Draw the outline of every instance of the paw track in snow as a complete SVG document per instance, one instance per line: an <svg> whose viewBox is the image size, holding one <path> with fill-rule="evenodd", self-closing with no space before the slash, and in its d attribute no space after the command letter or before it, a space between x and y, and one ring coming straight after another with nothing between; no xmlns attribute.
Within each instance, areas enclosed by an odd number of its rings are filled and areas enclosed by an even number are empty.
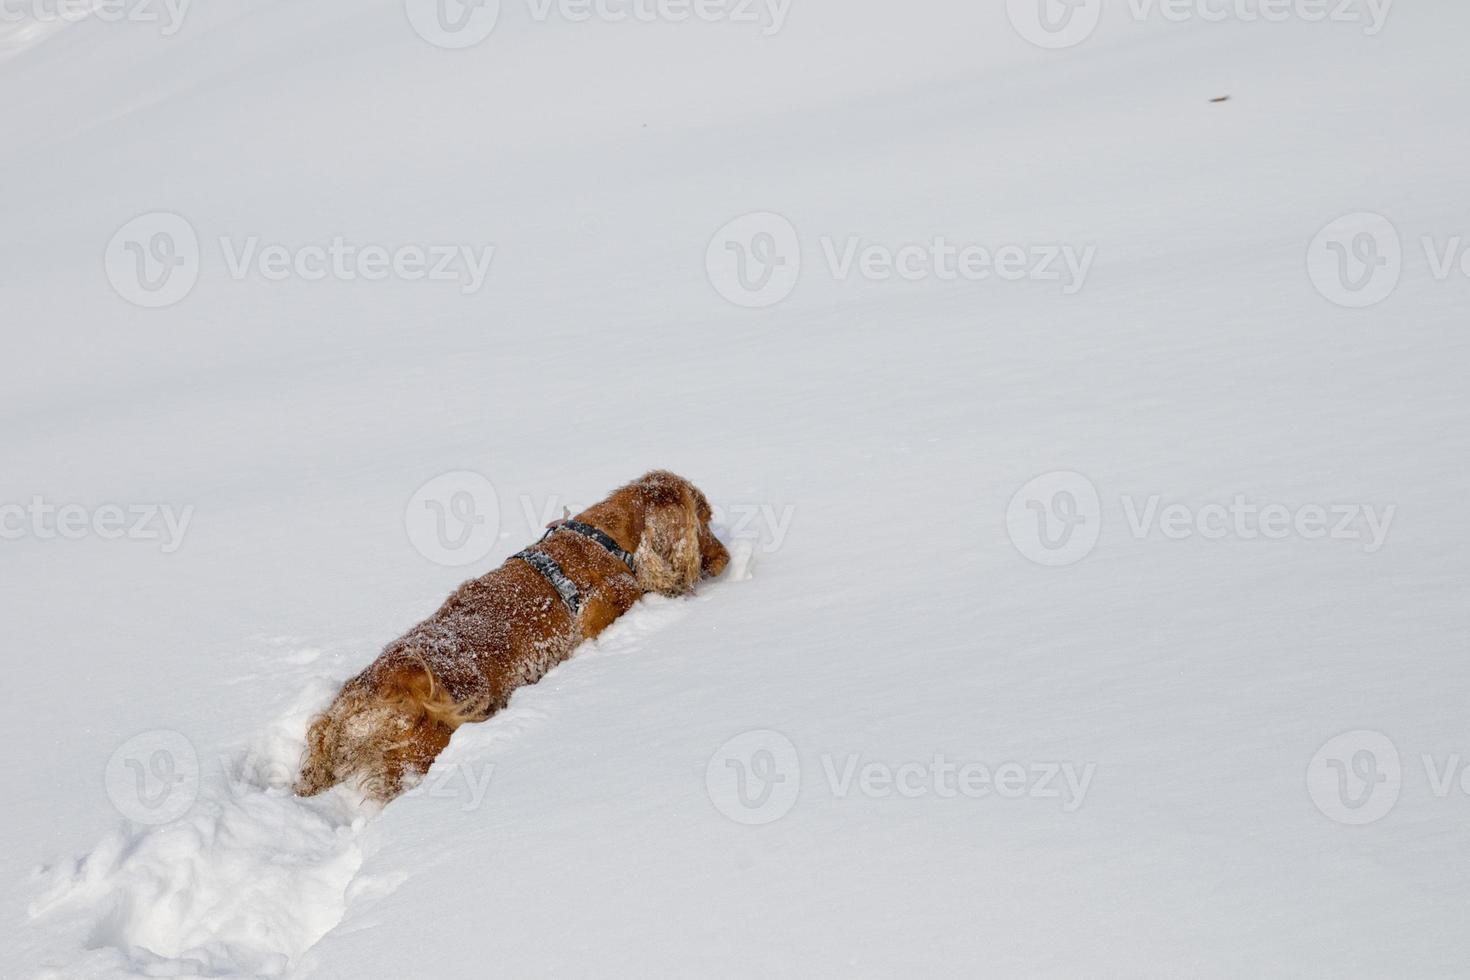
<svg viewBox="0 0 1470 980"><path fill-rule="evenodd" d="M311 646L273 639L268 657L279 670L275 682L302 692L290 709L259 733L247 750L201 762L197 799L180 818L152 826L129 823L109 834L85 856L48 868L42 892L29 907L32 919L71 919L78 922L86 952L56 976L100 973L109 976L283 977L289 973L304 953L342 922L350 904L395 890L404 875L362 875L369 829L379 809L343 786L307 801L290 793L309 718L329 701L343 680L367 661ZM562 670L582 659L633 654L647 637L689 613L688 600L649 596L596 639L581 647ZM477 756L548 722L546 711L513 702L463 746Z"/></svg>
<svg viewBox="0 0 1470 980"><path fill-rule="evenodd" d="M302 748L307 720L334 690L340 678L306 675L291 668L318 659L297 648L270 655L281 667L280 683L302 692L290 710L258 734L247 750L200 760L193 804L177 819L151 826L131 822L109 834L85 856L50 869L43 893L30 906L31 917L80 919L88 952L86 965L110 976L283 976L297 958L342 920L364 858L363 833L373 811L344 791L308 801L293 797L289 788Z"/></svg>
<svg viewBox="0 0 1470 980"><path fill-rule="evenodd" d="M33 916L67 908L88 907L95 919L86 943L91 948L117 951L117 966L143 976L169 975L161 969L191 968L201 975L281 976L292 961L340 922L346 908L346 893L363 860L357 837L365 821L332 801L313 807L280 792L253 791L238 797L202 798L186 816L163 826L117 830L90 853L56 875L50 890L31 907Z"/></svg>

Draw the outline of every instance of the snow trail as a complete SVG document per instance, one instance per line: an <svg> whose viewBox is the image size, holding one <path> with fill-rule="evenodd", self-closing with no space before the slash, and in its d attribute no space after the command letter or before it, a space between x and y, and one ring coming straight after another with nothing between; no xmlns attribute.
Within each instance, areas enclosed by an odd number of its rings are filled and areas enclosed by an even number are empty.
<svg viewBox="0 0 1470 980"><path fill-rule="evenodd" d="M86 955L114 974L136 976L281 977L298 964L303 954L341 923L355 897L387 894L402 884L403 876L363 875L363 863L373 848L373 826L383 810L344 785L313 799L298 799L290 790L302 752L309 720L361 664L342 654L330 657L330 673L322 672L322 650L283 639L274 641L281 685L302 690L290 707L258 734L247 748L180 768L177 792L188 794L177 817L158 823L129 820L80 857L43 870L43 891L28 908L32 919L70 917L83 932ZM453 795L471 809L484 801L495 749L548 719L546 710L518 705L516 700L490 721L462 729L450 751L409 794ZM650 596L549 675L589 658L631 654L646 637L687 614L687 601ZM119 805L128 815L153 820L143 811L130 812L124 799Z"/></svg>

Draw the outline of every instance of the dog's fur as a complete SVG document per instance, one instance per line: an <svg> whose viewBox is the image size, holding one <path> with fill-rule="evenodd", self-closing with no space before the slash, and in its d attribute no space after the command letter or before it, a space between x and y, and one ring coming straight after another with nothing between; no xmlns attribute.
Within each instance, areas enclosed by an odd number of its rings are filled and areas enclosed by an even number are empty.
<svg viewBox="0 0 1470 980"><path fill-rule="evenodd" d="M728 552L710 531L711 508L703 494L689 482L667 471L653 471L574 517L603 531L634 556L635 574L598 543L570 531L554 534L539 545L580 589L583 601L575 619L550 583L526 562L512 559L488 574L463 584L434 615L387 646L379 658L347 683L331 705L310 725L305 758L295 792L310 797L346 780L355 783L367 797L386 803L428 770L460 724L483 721L505 706L515 688L537 681L585 640L594 637L650 591L675 596L689 591L701 576L719 576L728 562Z"/></svg>

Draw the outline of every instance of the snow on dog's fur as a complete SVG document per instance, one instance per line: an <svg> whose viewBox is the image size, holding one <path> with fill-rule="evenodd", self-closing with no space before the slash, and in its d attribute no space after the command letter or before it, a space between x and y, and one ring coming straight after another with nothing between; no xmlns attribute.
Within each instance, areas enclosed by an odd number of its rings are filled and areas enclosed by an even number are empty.
<svg viewBox="0 0 1470 980"><path fill-rule="evenodd" d="M506 705L514 688L534 682L629 609L648 591L677 596L689 591L701 576L718 576L728 563L728 552L710 531L711 508L703 494L687 480L665 471L654 471L612 493L608 498L574 517L600 530L633 556L634 571L598 543L568 530L553 534L537 547L556 561L583 597L575 618L550 583L526 562L512 558L492 572L463 584L434 615L389 645L375 661L345 685L332 704L311 723L297 793L308 797L348 780L369 797L386 803L429 767L461 724L485 720Z"/></svg>

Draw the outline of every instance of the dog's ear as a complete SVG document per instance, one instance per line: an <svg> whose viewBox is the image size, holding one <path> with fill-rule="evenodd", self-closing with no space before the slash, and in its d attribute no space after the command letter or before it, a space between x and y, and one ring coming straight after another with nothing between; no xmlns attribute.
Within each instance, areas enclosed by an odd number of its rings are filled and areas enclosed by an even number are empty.
<svg viewBox="0 0 1470 980"><path fill-rule="evenodd" d="M687 592L699 578L701 562L695 501L689 484L671 473L654 471L647 474L635 485L642 508L643 530L635 554L636 576L641 589L668 595L678 595Z"/></svg>
<svg viewBox="0 0 1470 980"><path fill-rule="evenodd" d="M697 528L690 509L682 505L655 505L645 510L643 534L635 554L636 576L641 589L669 595L679 595L688 591L700 576L701 554Z"/></svg>
<svg viewBox="0 0 1470 980"><path fill-rule="evenodd" d="M643 509L643 533L635 554L638 581L641 588L667 595L678 595L688 592L702 575L714 577L722 573L729 560L728 552L708 528L713 512L704 494L690 482L668 471L657 470L646 474L634 485Z"/></svg>

